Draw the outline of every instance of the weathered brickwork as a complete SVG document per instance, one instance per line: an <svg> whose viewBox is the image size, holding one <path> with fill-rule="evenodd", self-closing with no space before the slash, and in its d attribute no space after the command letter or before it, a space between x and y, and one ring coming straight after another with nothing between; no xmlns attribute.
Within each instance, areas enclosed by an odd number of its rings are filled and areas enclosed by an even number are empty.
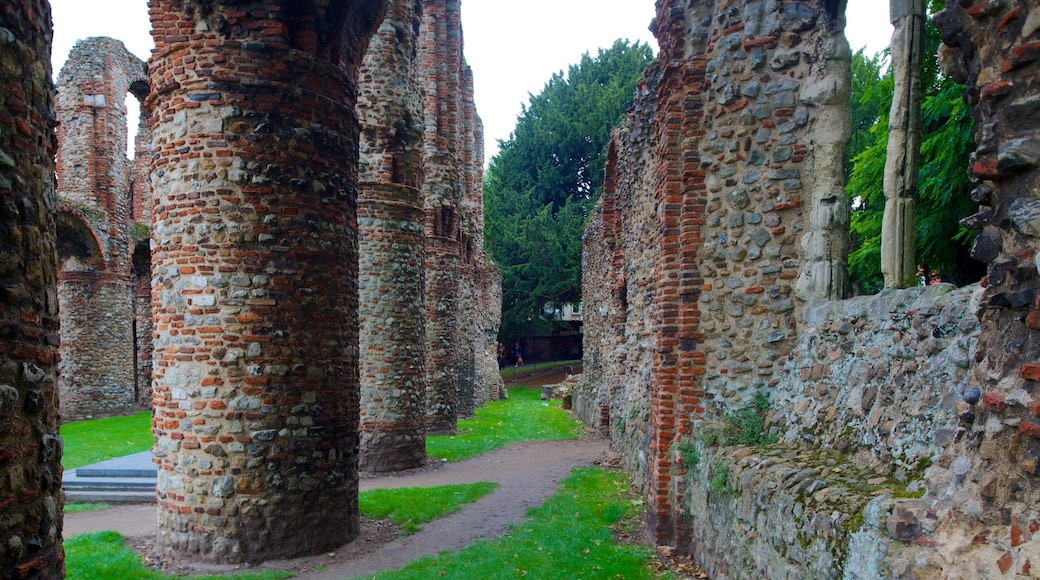
<svg viewBox="0 0 1040 580"><path fill-rule="evenodd" d="M975 106L977 150L972 166L981 212L964 222L984 229L973 253L990 267L980 286L956 290L948 286L918 288L843 301L847 218L839 171L847 129L848 56L837 2L771 2L659 3L655 27L661 47L660 62L647 72L632 111L610 147L604 196L585 233L585 381L574 402L584 421L608 430L625 466L646 490L653 539L695 554L712 577L916 577L987 578L1035 575L1038 485L1040 402L1034 401L1034 381L1039 380L1037 237L1037 116L1038 3L949 1L940 17L947 69L968 86L967 99ZM770 401L762 413L771 438L758 445L729 443L717 430L757 393Z"/></svg>
<svg viewBox="0 0 1040 580"><path fill-rule="evenodd" d="M133 267L134 251L147 251L147 235L135 240L133 223L147 212L146 182L141 172L150 155L144 150L149 131L138 137L138 162L127 160L127 123L125 101L128 92L141 99L149 92L143 63L128 51L121 42L107 38L92 38L77 42L59 76L56 105L58 146L56 170L59 198L59 289L62 335L59 387L64 421L125 413L150 402L150 355L141 362L140 351L151 353L150 333L145 341L135 329L149 330L150 294L139 290L150 283L150 275Z"/></svg>
<svg viewBox="0 0 1040 580"><path fill-rule="evenodd" d="M415 467L425 462L425 432L453 432L458 417L472 414L475 407L502 394L494 350L500 314L500 275L483 248L482 158L484 137L473 100L472 74L463 60L458 5L402 0L387 3L387 17L372 41L361 72L359 108L362 126L359 216L361 231L360 315L361 329L361 470L386 471ZM445 118L446 112L458 108L458 115ZM453 204L446 212L444 199Z"/></svg>
<svg viewBox="0 0 1040 580"><path fill-rule="evenodd" d="M844 291L844 257L847 217L842 186L842 155L848 136L847 111L840 103L848 94L848 50L835 15L820 3L730 2L683 7L671 2L659 3L656 31L661 47L658 67L647 75L639 91L655 103L639 105L615 143L616 191L605 192L600 233L591 233L588 241L602 239L606 279L586 278L586 288L599 288L605 302L589 304L585 331L607 337L602 346L590 345L608 385L629 385L634 373L643 383L650 409L645 446L652 527L659 542L681 540L685 531L672 515L684 497L680 479L673 478L671 444L690 433L690 420L713 416L747 399L757 390L775 386L778 359L792 350L798 310L804 299L841 296ZM629 420L617 404L610 421L616 431ZM625 344L636 347L651 366L624 361L634 353ZM599 403L585 408L586 417L598 416ZM616 392L612 400L641 401Z"/></svg>
<svg viewBox="0 0 1040 580"><path fill-rule="evenodd" d="M494 359L494 342L488 341L488 333L498 334L492 317L501 304L494 301L501 284L493 280L498 274L481 245L482 237L482 132L473 102L471 71L464 61L460 0L429 0L424 3L419 49L420 81L425 91L424 106L425 125L423 146L426 255L427 376L427 430L429 434L455 433L458 417L468 415L479 401L487 399L489 390L500 388L500 380L488 373ZM476 317L472 315L482 306L491 306Z"/></svg>
<svg viewBox="0 0 1040 580"><path fill-rule="evenodd" d="M423 137L422 103L418 77L417 46L423 5L417 0L387 1L387 15L371 43L361 70L358 108L362 126L359 197L360 257L359 289L360 311L361 418L360 467L362 471L392 471L422 466L425 462L426 370L425 366L424 251L421 141Z"/></svg>
<svg viewBox="0 0 1040 580"><path fill-rule="evenodd" d="M0 577L56 579L64 577L64 553L61 543L64 496L61 488L62 446L58 408L58 317L55 209L58 203L54 180L54 86L51 80L51 12L46 0L0 3L0 210L0 276L4 281L4 290L0 296L0 498Z"/></svg>
<svg viewBox="0 0 1040 580"><path fill-rule="evenodd" d="M462 72L461 96L463 109L462 114L464 195L461 205L461 258L459 342L463 350L459 378L460 395L458 413L460 417L472 417L475 409L505 396L504 387L497 364L497 338L501 317L501 273L484 248L483 177L484 139L482 122L475 107L472 69L466 66Z"/></svg>
<svg viewBox="0 0 1040 580"><path fill-rule="evenodd" d="M383 1L313 3L256 2L227 4L154 0L150 11L156 48L148 68L153 89L149 101L156 151L151 170L155 199L153 219L153 303L155 346L153 395L159 506L158 548L181 556L228 562L253 561L333 550L358 534L357 459L359 433L357 196L359 127L355 112L358 67L386 6Z"/></svg>

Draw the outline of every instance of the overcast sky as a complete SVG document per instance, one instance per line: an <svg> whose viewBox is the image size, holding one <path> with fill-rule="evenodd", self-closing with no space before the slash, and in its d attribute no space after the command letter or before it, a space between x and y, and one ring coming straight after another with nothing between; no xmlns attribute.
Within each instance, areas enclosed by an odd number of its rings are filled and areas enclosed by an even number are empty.
<svg viewBox="0 0 1040 580"><path fill-rule="evenodd" d="M647 28L655 13L654 0L464 0L462 4L465 55L474 72L475 98L478 111L485 125L485 142L488 158L497 150L497 140L507 139L515 125L522 104L527 103L530 94L538 94L552 75L579 61L584 52L595 55L600 48L609 48L618 37L648 43L657 51L657 43ZM146 0L107 0L101 9L97 3L80 0L51 0L54 25L53 65L55 78L76 40L93 36L108 36L122 40L129 50L144 60L148 58L152 47ZM883 0L848 0L846 32L853 50L866 46L868 55L887 47L891 34L887 5Z"/></svg>

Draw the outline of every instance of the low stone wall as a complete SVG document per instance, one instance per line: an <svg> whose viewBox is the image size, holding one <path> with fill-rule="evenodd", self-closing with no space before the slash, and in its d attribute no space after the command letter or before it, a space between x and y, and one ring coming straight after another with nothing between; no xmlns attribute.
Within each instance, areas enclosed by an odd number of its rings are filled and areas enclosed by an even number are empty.
<svg viewBox="0 0 1040 580"><path fill-rule="evenodd" d="M707 421L698 424L692 437L674 447L675 486L685 487L686 544L712 577L824 578L929 577L944 569L942 557L932 549L941 517L924 478L933 460L957 434L957 407L967 386L968 357L977 343L979 320L972 314L979 289L944 285L885 292L879 295L809 306L797 345L785 362L776 387L764 392L771 404L764 418L773 443L756 446L720 446L707 436L715 426Z"/></svg>
<svg viewBox="0 0 1040 580"><path fill-rule="evenodd" d="M955 407L968 387L969 359L977 344L980 325L973 308L973 298L982 290L975 286L957 289L948 284L897 291L885 291L878 295L811 305L806 309L804 326L794 349L779 374L779 385L770 394L773 411L770 420L784 442L801 443L854 455L858 462L883 472L905 473L928 461L955 438L957 423Z"/></svg>

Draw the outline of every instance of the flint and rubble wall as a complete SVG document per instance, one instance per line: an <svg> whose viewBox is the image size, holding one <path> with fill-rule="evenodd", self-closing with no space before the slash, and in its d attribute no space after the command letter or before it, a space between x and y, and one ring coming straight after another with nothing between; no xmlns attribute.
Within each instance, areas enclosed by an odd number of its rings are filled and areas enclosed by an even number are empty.
<svg viewBox="0 0 1040 580"><path fill-rule="evenodd" d="M133 223L151 213L145 169L151 157L147 150L148 130L137 136L135 161L127 159L127 95L142 97L148 91L144 63L128 51L119 40L96 37L77 42L59 76L55 106L58 119L56 169L61 218L59 289L62 336L59 383L63 421L124 414L148 403L150 386L150 297L138 287L150 283L150 273L134 264L135 245L148 246L147 235L134 235ZM88 243L79 248L71 240L79 235Z"/></svg>
<svg viewBox="0 0 1040 580"><path fill-rule="evenodd" d="M834 2L718 2L686 7L661 2L655 26L662 52L638 92L633 110L611 144L605 190L584 237L585 380L574 402L583 421L608 431L624 465L647 492L652 539L695 554L709 573L720 577L911 576L989 577L1006 573L1029 574L1038 519L1035 509L1035 409L1037 298L1033 201L1037 191L1033 132L1038 8L1030 2L971 5L950 1L943 20L948 59L968 82L968 98L976 107L979 149L972 170L980 185L973 195L984 207L972 222L985 226L974 254L990 264L990 275L977 288L928 287L844 301L844 249L847 245L847 217L839 170L847 132L848 54ZM726 418L746 408L757 393L770 400L765 419L772 442L756 446L707 443Z"/></svg>

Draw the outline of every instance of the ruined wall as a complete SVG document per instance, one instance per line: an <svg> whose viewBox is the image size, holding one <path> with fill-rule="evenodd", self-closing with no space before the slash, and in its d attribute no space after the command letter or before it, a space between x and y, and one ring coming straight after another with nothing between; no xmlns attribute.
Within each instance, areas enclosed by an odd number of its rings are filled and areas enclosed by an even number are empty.
<svg viewBox="0 0 1040 580"><path fill-rule="evenodd" d="M361 69L358 108L362 128L359 197L360 258L359 291L361 410L360 470L365 471L393 471L417 467L425 464L426 370L425 312L423 299L424 277L424 250L421 140L423 136L422 97L419 86L416 42L420 32L423 5L417 0L387 1L387 15L372 40Z"/></svg>
<svg viewBox="0 0 1040 580"><path fill-rule="evenodd" d="M946 2L946 9L935 18L945 44L940 56L949 75L966 85L966 99L974 108L976 149L970 170L979 183L972 196L980 205L980 213L964 221L983 228L972 255L989 265L978 312L982 325L977 348L971 352L972 367L968 387L957 409L960 418L955 441L936 457L928 487L944 508L934 534L922 534L925 540L941 541L935 550L936 557L961 561L987 575L1029 575L1033 561L1040 561L1040 545L1033 535L1040 528L1038 466L1040 453L1040 406L1038 353L1040 349L1037 259L1040 233L1035 224L1040 195L1040 75L1040 7L1034 0L993 3Z"/></svg>
<svg viewBox="0 0 1040 580"><path fill-rule="evenodd" d="M603 332L605 342L590 345L612 385L636 385L639 395L613 393L609 422L614 431L632 428L646 436L626 435L632 447L631 466L646 462L654 532L659 541L671 541L685 533L672 515L684 496L681 482L672 478L671 445L690 431L690 420L718 415L749 400L755 391L775 386L779 360L794 347L798 318L804 299L842 296L845 287L844 258L847 236L847 214L842 187L842 157L848 137L847 107L849 51L834 10L823 3L729 2L683 7L671 2L660 2L655 27L661 48L658 69L647 75L641 91L656 102L637 108L616 140L617 192L605 192L600 251L612 261L600 270L607 278L585 278L585 288L602 288L603 301L589 304L585 332ZM638 409L649 400L650 415Z"/></svg>
<svg viewBox="0 0 1040 580"><path fill-rule="evenodd" d="M458 414L462 417L473 416L475 408L484 406L489 400L496 400L504 396L504 387L497 364L497 339L501 318L501 273L484 247L483 164L484 154L484 140L483 125L475 106L472 70L467 65L463 70L461 89L464 145L463 156L464 195L461 204L461 238L460 249L462 256L460 288L461 296L459 341L463 345L462 366L460 374L460 401Z"/></svg>
<svg viewBox="0 0 1040 580"><path fill-rule="evenodd" d="M968 101L976 106L978 151L972 165L981 212L965 222L984 226L973 255L989 264L989 275L977 288L928 287L842 301L847 221L839 167L847 134L847 59L838 2L716 2L687 7L661 1L655 26L661 46L660 66L647 72L633 111L611 145L604 197L585 234L586 380L575 403L585 422L608 428L615 447L646 491L653 539L694 554L712 577L920 577L989 578L1012 574L1030 576L1040 515L1035 509L1040 406L1034 399L1039 311L1034 200L1037 191L1036 94L1040 11L1035 2L950 2L941 16L948 70L968 84ZM757 412L768 435L753 442L734 439L732 423L749 420L754 394L767 401Z"/></svg>
<svg viewBox="0 0 1040 580"><path fill-rule="evenodd" d="M151 174L156 200L153 216L154 413L155 453L158 464L158 549L181 557L226 562L254 561L329 551L352 539L358 533L357 460L359 434L357 196L359 127L355 111L358 67L386 6L382 0L360 2L223 4L153 0L150 11L156 48L148 67L153 90L148 101L156 148Z"/></svg>
<svg viewBox="0 0 1040 580"><path fill-rule="evenodd" d="M655 64L650 67L638 89L626 123L619 127L608 148L603 195L590 217L583 239L583 380L574 398L574 410L584 422L610 434L613 446L620 454L624 466L640 486L645 485L649 447L650 388L654 375L651 353L656 349L657 339L653 332L653 322L655 315L653 264L655 257L656 211L652 171L639 169L652 166L653 150L649 145L655 137L654 118L657 112L656 90L663 70Z"/></svg>
<svg viewBox="0 0 1040 580"><path fill-rule="evenodd" d="M57 273L54 212L58 201L53 180L55 147L53 106L54 90L50 69L51 32L49 3L42 0L0 4L0 165L0 276L4 281L4 291L0 296L0 459L0 519L3 536L0 540L0 573L1 577L56 579L64 577L64 552L61 544L63 505L60 424L57 387L58 327Z"/></svg>
<svg viewBox="0 0 1040 580"><path fill-rule="evenodd" d="M135 245L132 223L145 205L147 187L141 178L141 168L150 156L142 150L142 160L135 163L127 159L127 110L124 102L129 92L142 99L148 90L143 62L130 53L120 41L107 38L92 38L76 42L58 78L56 112L59 121L56 172L59 197L59 294L62 330L60 389L63 420L128 413L139 403L146 402L150 373L141 372L136 354L142 345L135 335L135 320L142 319L149 297L137 288L150 282L146 271L141 276L131 263ZM137 149L144 149L148 131L138 137ZM147 235L140 243L147 246Z"/></svg>

